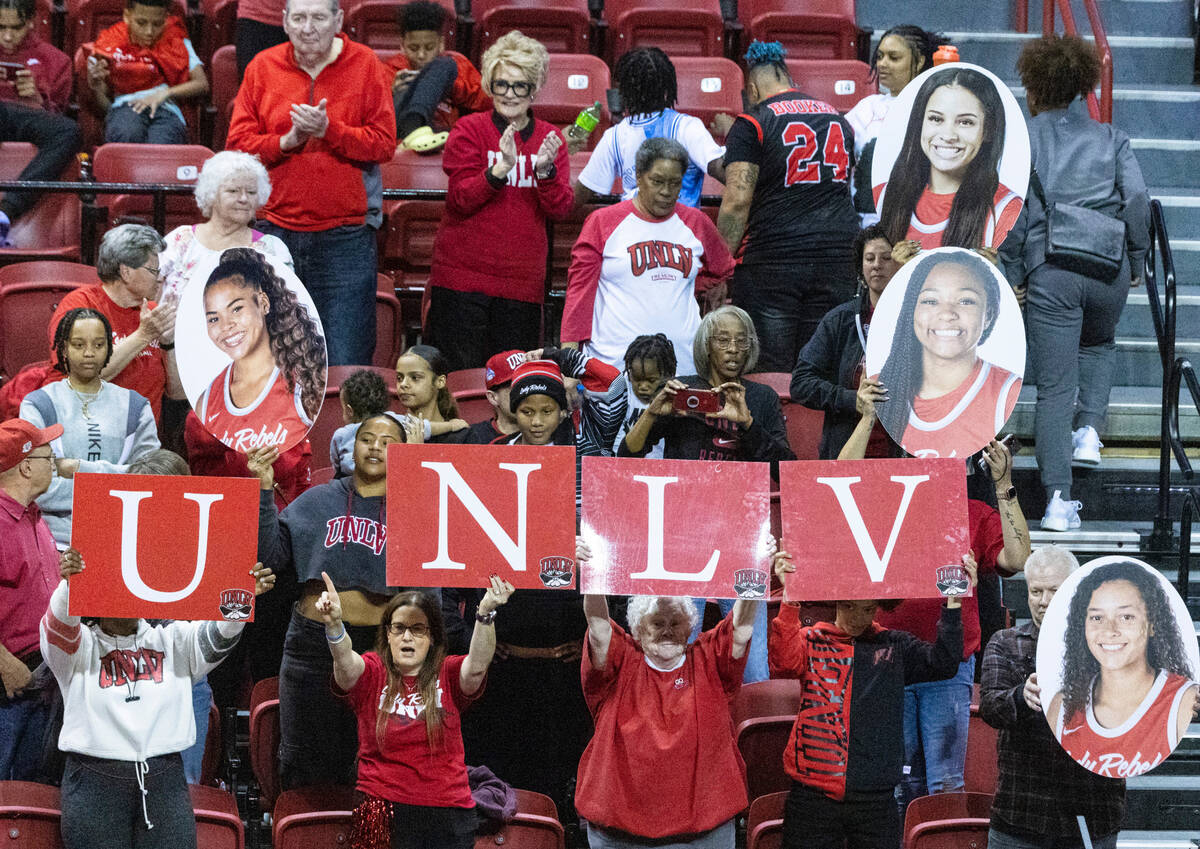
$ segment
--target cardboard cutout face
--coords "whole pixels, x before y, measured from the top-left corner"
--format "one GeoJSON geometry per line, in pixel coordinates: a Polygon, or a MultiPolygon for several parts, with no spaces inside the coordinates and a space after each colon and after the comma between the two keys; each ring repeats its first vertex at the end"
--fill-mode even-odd
{"type": "Polygon", "coordinates": [[[890,397],[875,408],[889,435],[909,453],[919,457],[967,457],[984,447],[1002,428],[1016,404],[1025,365],[1025,335],[1019,307],[1007,281],[991,263],[974,252],[953,247],[921,252],[895,275],[879,299],[868,331],[865,373],[882,381],[890,397]]]}
{"type": "Polygon", "coordinates": [[[877,211],[893,239],[915,239],[926,249],[947,245],[999,247],[1016,220],[1027,189],[1031,150],[1023,113],[1007,86],[989,71],[967,63],[947,63],[923,72],[904,88],[882,124],[875,146],[871,178],[877,211]]]}
{"type": "Polygon", "coordinates": [[[1131,778],[1156,767],[1172,753],[1196,710],[1200,655],[1191,618],[1182,599],[1162,574],[1143,562],[1119,555],[1095,559],[1067,577],[1048,606],[1038,639],[1036,670],[1042,705],[1055,737],[1071,757],[1090,771],[1106,777],[1131,778]]]}
{"type": "Polygon", "coordinates": [[[178,311],[176,339],[180,376],[187,398],[207,431],[229,448],[242,453],[263,445],[277,445],[282,453],[301,442],[315,420],[325,393],[327,355],[321,322],[311,297],[290,268],[247,247],[223,251],[219,263],[207,268],[196,268],[182,291],[178,311]]]}

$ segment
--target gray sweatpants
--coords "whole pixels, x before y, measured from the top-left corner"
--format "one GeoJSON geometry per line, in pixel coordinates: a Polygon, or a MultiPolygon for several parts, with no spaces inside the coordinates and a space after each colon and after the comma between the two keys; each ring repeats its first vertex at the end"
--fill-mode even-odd
{"type": "Polygon", "coordinates": [[[1110,394],[1115,358],[1114,333],[1130,289],[1127,264],[1112,283],[1101,282],[1044,263],[1027,276],[1026,326],[1030,361],[1038,381],[1035,417],[1036,456],[1047,498],[1059,489],[1064,500],[1069,499],[1072,481],[1072,430],[1089,425],[1102,434],[1110,394]]]}
{"type": "Polygon", "coordinates": [[[61,828],[64,845],[69,849],[97,849],[103,847],[138,849],[193,849],[197,846],[195,821],[180,754],[148,758],[148,768],[140,782],[134,762],[104,759],[67,753],[61,796],[62,810],[61,828]],[[147,827],[147,818],[153,827],[147,827]]]}

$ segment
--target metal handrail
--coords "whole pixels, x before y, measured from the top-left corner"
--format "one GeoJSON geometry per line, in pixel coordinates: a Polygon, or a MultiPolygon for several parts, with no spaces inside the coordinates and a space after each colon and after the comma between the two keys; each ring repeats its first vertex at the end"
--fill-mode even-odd
{"type": "MultiPolygon", "coordinates": [[[[1107,38],[1106,28],[1095,0],[1082,0],[1096,44],[1101,63],[1100,99],[1090,92],[1087,99],[1090,114],[1094,119],[1107,123],[1112,123],[1114,70],[1112,51],[1107,38]]],[[[1048,37],[1056,32],[1056,9],[1061,13],[1065,34],[1079,35],[1070,0],[1043,0],[1043,11],[1042,34],[1048,37]]],[[[1028,33],[1029,5],[1027,0],[1017,0],[1015,11],[1015,30],[1020,33],[1028,33]]]]}

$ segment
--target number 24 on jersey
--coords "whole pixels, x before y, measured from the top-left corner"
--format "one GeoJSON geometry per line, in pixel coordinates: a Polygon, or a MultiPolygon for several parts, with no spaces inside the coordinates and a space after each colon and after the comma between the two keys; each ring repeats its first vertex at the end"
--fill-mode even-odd
{"type": "Polygon", "coordinates": [[[784,180],[786,188],[796,184],[819,183],[821,179],[820,169],[821,163],[832,168],[831,180],[835,182],[845,182],[848,176],[849,160],[843,129],[839,121],[828,122],[823,145],[819,144],[817,134],[807,122],[797,120],[788,123],[782,133],[783,144],[790,147],[784,180]],[[819,147],[821,159],[816,159],[819,147]]]}

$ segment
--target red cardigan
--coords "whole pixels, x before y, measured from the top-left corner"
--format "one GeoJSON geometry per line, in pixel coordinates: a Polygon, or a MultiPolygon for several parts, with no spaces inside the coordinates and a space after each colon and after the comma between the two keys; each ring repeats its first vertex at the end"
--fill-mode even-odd
{"type": "Polygon", "coordinates": [[[494,112],[481,112],[463,116],[455,125],[444,150],[443,167],[449,178],[445,213],[435,239],[430,284],[448,289],[541,304],[544,298],[547,243],[545,219],[564,220],[574,208],[566,143],[561,146],[555,160],[556,174],[549,180],[539,181],[534,174],[534,160],[545,136],[558,130],[548,122],[533,119],[517,137],[518,159],[506,183],[496,189],[485,173],[498,158],[501,127],[494,112]]]}
{"type": "Polygon", "coordinates": [[[269,221],[286,229],[311,232],[369,223],[378,226],[380,196],[368,199],[367,184],[377,191],[381,185],[376,164],[391,160],[396,145],[395,120],[389,80],[373,51],[338,34],[344,45],[339,56],[314,79],[295,63],[293,46],[286,42],[259,53],[249,65],[234,104],[226,147],[258,155],[270,172],[273,192],[262,213],[269,221]],[[329,125],[324,138],[309,138],[303,145],[285,153],[280,150],[280,140],[291,128],[290,108],[293,103],[317,104],[326,98],[329,125]],[[370,206],[377,220],[365,221],[370,206]]]}

